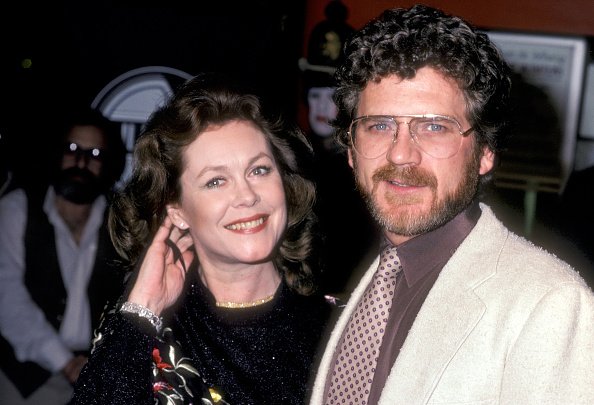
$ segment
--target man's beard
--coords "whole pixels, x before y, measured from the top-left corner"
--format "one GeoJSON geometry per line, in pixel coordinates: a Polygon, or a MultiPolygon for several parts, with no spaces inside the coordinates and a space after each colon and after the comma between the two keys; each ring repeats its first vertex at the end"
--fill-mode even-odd
{"type": "MultiPolygon", "coordinates": [[[[373,218],[378,222],[381,227],[394,234],[411,237],[435,230],[452,219],[466,208],[470,204],[477,194],[480,181],[479,170],[482,150],[477,147],[464,168],[462,180],[457,189],[450,193],[440,200],[436,199],[437,179],[433,174],[421,168],[412,166],[402,167],[389,164],[377,169],[372,176],[373,190],[369,191],[364,189],[361,179],[356,178],[357,187],[368,207],[373,218]],[[427,187],[431,190],[434,197],[428,212],[421,212],[413,206],[423,201],[419,196],[397,196],[387,193],[384,197],[389,207],[381,207],[374,199],[374,195],[380,182],[395,179],[412,186],[420,186],[427,187]],[[393,212],[392,208],[399,208],[393,212]],[[411,209],[406,209],[407,204],[411,209]]],[[[356,166],[356,160],[354,160],[354,172],[358,173],[356,166]]]]}
{"type": "Polygon", "coordinates": [[[76,167],[72,167],[63,170],[59,173],[53,185],[57,194],[69,201],[76,204],[90,204],[104,191],[100,179],[87,169],[76,167]]]}

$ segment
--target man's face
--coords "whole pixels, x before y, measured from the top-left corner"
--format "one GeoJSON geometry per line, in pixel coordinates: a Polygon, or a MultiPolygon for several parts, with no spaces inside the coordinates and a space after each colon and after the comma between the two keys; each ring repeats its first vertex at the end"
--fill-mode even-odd
{"type": "Polygon", "coordinates": [[[61,170],[54,184],[57,194],[72,202],[79,204],[91,204],[99,194],[104,191],[101,180],[103,165],[103,159],[105,155],[105,140],[101,131],[93,126],[74,126],[66,138],[64,146],[61,164],[61,170]]]}
{"type": "MultiPolygon", "coordinates": [[[[401,122],[396,140],[384,154],[374,159],[365,158],[352,149],[348,150],[349,163],[354,170],[357,184],[374,217],[385,230],[386,236],[397,245],[417,235],[433,230],[451,219],[465,208],[476,194],[480,175],[487,173],[493,166],[494,154],[486,148],[477,148],[472,134],[462,138],[458,152],[449,158],[436,159],[422,151],[411,137],[406,122],[411,118],[398,118],[401,122]]],[[[421,68],[413,79],[403,80],[396,76],[389,76],[378,82],[369,82],[361,94],[356,116],[371,115],[440,114],[456,118],[464,130],[469,129],[463,94],[455,82],[447,79],[433,68],[421,68]]]]}

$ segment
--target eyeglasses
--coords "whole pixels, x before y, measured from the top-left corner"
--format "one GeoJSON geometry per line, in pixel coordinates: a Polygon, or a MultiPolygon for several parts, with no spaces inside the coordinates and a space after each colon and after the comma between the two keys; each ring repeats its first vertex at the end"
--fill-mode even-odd
{"type": "Polygon", "coordinates": [[[351,144],[356,152],[365,158],[374,159],[386,153],[392,145],[396,143],[399,129],[399,124],[406,123],[408,127],[410,136],[421,150],[432,157],[440,159],[449,158],[457,153],[464,138],[474,129],[472,127],[464,132],[459,122],[454,118],[444,115],[430,114],[414,115],[399,115],[395,116],[385,115],[368,115],[355,118],[351,123],[348,132],[351,140],[351,144]],[[399,118],[410,118],[410,121],[398,121],[399,118]]]}
{"type": "Polygon", "coordinates": [[[64,153],[64,156],[69,156],[74,157],[78,160],[84,158],[87,162],[91,160],[102,161],[105,155],[105,151],[99,148],[84,148],[74,142],[67,142],[65,145],[63,153],[64,153]]]}

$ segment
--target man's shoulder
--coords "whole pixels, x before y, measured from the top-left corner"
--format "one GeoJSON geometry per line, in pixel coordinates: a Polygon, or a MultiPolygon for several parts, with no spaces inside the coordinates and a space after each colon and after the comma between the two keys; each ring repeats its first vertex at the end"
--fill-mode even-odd
{"type": "MultiPolygon", "coordinates": [[[[498,244],[496,237],[485,241],[491,244],[490,249],[497,254],[497,273],[520,284],[540,285],[546,289],[546,285],[553,286],[560,283],[572,283],[583,284],[583,280],[576,269],[554,253],[524,237],[513,232],[500,222],[499,225],[490,224],[488,228],[503,230],[504,237],[500,239],[498,244]]],[[[491,217],[495,218],[494,214],[490,212],[491,217]]]]}
{"type": "Polygon", "coordinates": [[[0,197],[0,201],[1,203],[5,203],[7,201],[13,202],[14,201],[25,201],[27,200],[26,191],[24,188],[16,188],[3,195],[0,197]]]}
{"type": "Polygon", "coordinates": [[[48,192],[48,186],[21,186],[10,191],[0,197],[0,204],[21,205],[25,205],[29,203],[34,203],[42,206],[43,204],[48,192]]]}
{"type": "Polygon", "coordinates": [[[481,204],[482,215],[476,226],[463,244],[467,254],[479,252],[479,256],[486,261],[488,257],[497,262],[498,271],[503,271],[521,268],[524,272],[534,275],[542,273],[554,278],[554,274],[562,278],[573,277],[575,271],[568,263],[543,247],[522,236],[515,233],[499,220],[489,206],[481,204]]]}
{"type": "Polygon", "coordinates": [[[11,191],[1,197],[0,198],[0,214],[4,214],[13,215],[18,212],[25,211],[27,206],[28,201],[26,192],[23,188],[19,188],[11,191]]]}

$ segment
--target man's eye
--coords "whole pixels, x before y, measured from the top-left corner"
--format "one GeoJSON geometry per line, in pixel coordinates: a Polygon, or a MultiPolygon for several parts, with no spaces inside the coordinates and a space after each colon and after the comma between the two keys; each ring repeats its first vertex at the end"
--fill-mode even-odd
{"type": "Polygon", "coordinates": [[[457,128],[454,124],[447,121],[437,121],[423,122],[419,123],[418,128],[419,128],[417,132],[421,134],[425,134],[429,135],[436,134],[446,134],[455,133],[457,128]]]}
{"type": "Polygon", "coordinates": [[[369,131],[374,132],[381,132],[390,131],[391,127],[388,123],[387,123],[379,122],[381,123],[376,123],[369,126],[369,131]]]}
{"type": "Polygon", "coordinates": [[[439,124],[434,123],[428,125],[427,128],[428,131],[435,132],[443,131],[444,130],[444,126],[439,124]]]}

